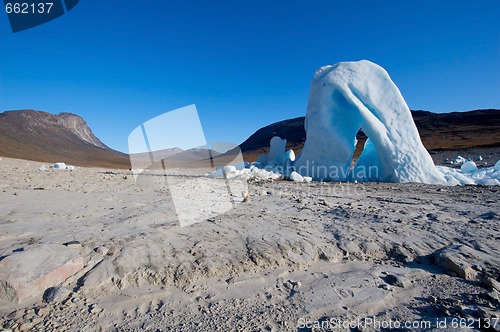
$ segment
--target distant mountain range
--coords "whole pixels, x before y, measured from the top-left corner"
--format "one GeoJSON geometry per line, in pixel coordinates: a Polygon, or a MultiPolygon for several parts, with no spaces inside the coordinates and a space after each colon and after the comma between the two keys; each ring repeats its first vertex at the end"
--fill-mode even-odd
{"type": "MultiPolygon", "coordinates": [[[[446,150],[457,150],[474,147],[500,147],[500,109],[486,109],[463,112],[444,113],[440,114],[420,110],[412,111],[412,115],[424,145],[429,151],[446,150]]],[[[261,154],[269,152],[269,142],[272,137],[277,136],[287,140],[287,149],[293,149],[297,155],[304,145],[306,134],[304,127],[305,116],[287,120],[271,124],[258,130],[240,145],[245,160],[254,161],[261,154]]],[[[357,136],[358,140],[362,142],[366,140],[366,136],[360,131],[357,136]]]]}
{"type": "MultiPolygon", "coordinates": [[[[77,115],[66,113],[56,115],[34,110],[0,112],[0,156],[46,162],[64,162],[72,165],[117,168],[130,168],[129,155],[116,151],[108,147],[96,137],[83,119],[77,115]]],[[[429,150],[457,150],[474,147],[500,147],[500,110],[496,109],[439,114],[423,111],[411,111],[425,147],[429,150]]],[[[266,153],[269,149],[269,141],[275,135],[287,140],[287,148],[293,148],[297,154],[303,146],[306,136],[304,125],[304,116],[271,124],[258,130],[240,145],[245,160],[254,161],[259,154],[266,153]]],[[[209,152],[205,149],[193,149],[185,151],[177,148],[152,152],[155,160],[166,159],[180,166],[184,162],[190,162],[208,158],[209,152]]],[[[148,153],[134,155],[135,160],[143,160],[146,166],[152,155],[148,153]]],[[[361,142],[367,138],[360,131],[357,136],[361,142]]],[[[214,158],[219,154],[214,151],[209,151],[214,158]]]]}
{"type": "MultiPolygon", "coordinates": [[[[131,167],[129,155],[109,148],[97,138],[84,120],[80,116],[69,113],[61,113],[57,115],[35,110],[20,110],[0,113],[0,156],[46,162],[62,162],[79,166],[89,166],[119,168],[126,169],[131,167]]],[[[150,160],[168,160],[173,166],[210,158],[218,155],[219,153],[205,149],[195,149],[183,150],[179,148],[172,148],[148,153],[134,154],[134,160],[146,167],[150,166],[150,160]]]]}
{"type": "Polygon", "coordinates": [[[128,155],[111,149],[101,142],[93,133],[82,118],[74,114],[66,113],[55,115],[40,111],[30,110],[0,112],[0,156],[47,162],[62,162],[79,166],[95,166],[125,168],[129,168],[129,159],[128,155]]]}

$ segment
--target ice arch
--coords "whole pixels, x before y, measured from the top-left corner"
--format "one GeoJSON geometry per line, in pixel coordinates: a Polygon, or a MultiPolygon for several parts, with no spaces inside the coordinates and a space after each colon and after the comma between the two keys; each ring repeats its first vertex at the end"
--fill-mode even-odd
{"type": "Polygon", "coordinates": [[[369,61],[364,60],[357,62],[344,62],[320,68],[315,74],[311,84],[305,122],[306,138],[305,144],[294,165],[296,171],[304,176],[309,176],[316,180],[340,181],[353,180],[363,181],[416,182],[446,184],[445,177],[436,167],[422,143],[409,109],[397,87],[383,68],[369,61]],[[351,170],[350,165],[356,145],[356,134],[360,127],[369,138],[355,167],[351,170]]]}

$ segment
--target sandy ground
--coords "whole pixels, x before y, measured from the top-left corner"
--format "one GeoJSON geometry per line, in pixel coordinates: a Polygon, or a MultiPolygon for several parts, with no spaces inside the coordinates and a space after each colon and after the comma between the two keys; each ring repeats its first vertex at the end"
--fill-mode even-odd
{"type": "MultiPolygon", "coordinates": [[[[499,188],[475,186],[451,187],[411,184],[297,183],[282,181],[247,184],[251,199],[243,204],[238,196],[234,207],[205,221],[180,228],[166,177],[149,174],[134,180],[129,172],[82,168],[72,171],[37,171],[41,163],[3,158],[0,162],[0,258],[22,248],[26,250],[41,243],[64,243],[75,240],[82,244],[77,249],[84,259],[85,268],[62,284],[71,292],[67,299],[46,303],[38,296],[18,304],[0,299],[0,329],[19,331],[316,331],[386,330],[389,326],[401,330],[425,330],[458,331],[469,325],[475,329],[496,323],[494,330],[500,331],[498,292],[495,288],[500,269],[500,225],[499,188]],[[454,265],[439,263],[436,257],[444,251],[454,265]],[[474,277],[467,279],[459,276],[461,269],[469,269],[474,277]]],[[[219,194],[210,189],[226,185],[222,180],[196,177],[197,185],[192,184],[193,175],[167,177],[185,185],[184,190],[192,194],[193,213],[219,194]]]]}

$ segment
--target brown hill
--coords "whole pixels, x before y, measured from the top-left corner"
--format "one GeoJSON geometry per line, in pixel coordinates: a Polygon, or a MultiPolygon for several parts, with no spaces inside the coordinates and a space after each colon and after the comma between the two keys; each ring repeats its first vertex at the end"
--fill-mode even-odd
{"type": "Polygon", "coordinates": [[[82,118],[74,114],[66,113],[55,115],[44,112],[32,110],[20,110],[0,113],[0,156],[47,162],[63,162],[79,166],[88,166],[122,168],[129,168],[130,163],[128,155],[111,149],[104,144],[96,137],[82,118]]]}
{"type": "MultiPolygon", "coordinates": [[[[82,118],[76,115],[68,113],[53,115],[45,112],[30,110],[0,112],[0,156],[48,162],[63,162],[74,165],[116,168],[130,168],[129,155],[110,149],[95,136],[82,118]]],[[[430,151],[451,150],[458,150],[476,147],[500,147],[500,110],[491,109],[439,114],[423,111],[411,111],[425,147],[430,151]]],[[[287,139],[287,148],[293,148],[297,154],[305,142],[304,116],[268,125],[258,130],[240,145],[246,161],[254,161],[259,154],[268,152],[270,139],[275,135],[287,139]]],[[[203,159],[192,151],[177,151],[168,159],[177,162],[203,159]]],[[[360,142],[364,142],[366,136],[360,131],[357,136],[360,142]]],[[[358,147],[357,154],[362,150],[358,147]]],[[[224,155],[216,158],[223,159],[224,155]]]]}
{"type": "MultiPolygon", "coordinates": [[[[464,112],[458,112],[438,114],[426,111],[412,111],[412,115],[418,129],[424,145],[429,151],[450,150],[457,150],[475,147],[500,147],[500,109],[487,109],[464,112]]],[[[287,140],[287,149],[294,149],[296,154],[302,149],[306,136],[304,125],[304,116],[271,124],[258,130],[244,142],[240,146],[246,161],[254,161],[261,154],[268,152],[270,139],[274,136],[278,136],[287,140]]],[[[366,141],[366,136],[360,131],[357,136],[360,143],[354,157],[361,152],[362,142],[366,141]]]]}

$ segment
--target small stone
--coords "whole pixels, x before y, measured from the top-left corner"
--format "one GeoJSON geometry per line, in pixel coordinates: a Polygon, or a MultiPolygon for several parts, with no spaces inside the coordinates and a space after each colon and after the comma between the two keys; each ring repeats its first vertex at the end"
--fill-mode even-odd
{"type": "Polygon", "coordinates": [[[77,249],[82,247],[82,245],[79,241],[73,240],[74,241],[70,241],[63,244],[65,246],[69,248],[77,249]]]}
{"type": "Polygon", "coordinates": [[[437,309],[445,316],[449,316],[447,317],[451,316],[451,312],[445,307],[444,306],[441,306],[437,309]]]}
{"type": "Polygon", "coordinates": [[[55,287],[51,287],[46,290],[43,296],[44,301],[48,303],[55,302],[61,302],[65,299],[67,298],[70,293],[70,291],[63,287],[59,286],[55,287]]]}
{"type": "Polygon", "coordinates": [[[109,248],[109,249],[107,253],[107,256],[110,256],[115,254],[119,252],[121,250],[117,247],[113,247],[109,248]]]}
{"type": "Polygon", "coordinates": [[[245,203],[249,203],[250,201],[250,195],[248,191],[244,191],[246,192],[242,192],[243,202],[245,203]]]}
{"type": "Polygon", "coordinates": [[[22,331],[29,331],[32,327],[33,324],[26,322],[27,323],[23,323],[19,326],[19,330],[22,331]]]}
{"type": "Polygon", "coordinates": [[[477,271],[479,272],[483,272],[484,270],[482,266],[478,265],[473,265],[472,268],[477,271]]]}
{"type": "Polygon", "coordinates": [[[425,216],[431,221],[438,221],[438,217],[434,214],[432,213],[430,213],[425,216]]]}
{"type": "Polygon", "coordinates": [[[40,317],[34,317],[31,321],[32,324],[35,325],[36,325],[42,322],[44,320],[40,317]]]}
{"type": "Polygon", "coordinates": [[[99,254],[103,256],[106,256],[108,254],[109,250],[107,247],[103,246],[100,246],[96,248],[95,247],[94,251],[99,254]]]}
{"type": "Polygon", "coordinates": [[[490,277],[485,277],[481,280],[482,282],[482,284],[488,288],[488,289],[498,291],[496,292],[500,292],[500,283],[494,279],[490,277]]]}
{"type": "Polygon", "coordinates": [[[73,303],[77,303],[80,302],[81,299],[77,297],[75,297],[71,299],[72,304],[73,303]]]}
{"type": "Polygon", "coordinates": [[[498,292],[494,291],[492,291],[487,293],[486,293],[484,297],[489,300],[492,301],[499,301],[499,296],[498,292]]]}
{"type": "Polygon", "coordinates": [[[36,315],[40,316],[44,316],[49,314],[50,310],[49,307],[38,307],[34,309],[36,310],[35,311],[36,315]]]}
{"type": "Polygon", "coordinates": [[[379,284],[379,288],[389,291],[391,291],[391,287],[389,285],[385,284],[381,284],[380,286],[379,284]]]}
{"type": "Polygon", "coordinates": [[[436,304],[438,301],[438,299],[434,296],[431,295],[427,298],[430,303],[436,304]]]}
{"type": "Polygon", "coordinates": [[[390,274],[385,277],[385,281],[389,284],[395,286],[403,288],[405,287],[405,283],[406,281],[404,277],[390,274]]]}
{"type": "Polygon", "coordinates": [[[21,318],[24,313],[25,312],[21,310],[18,310],[14,311],[7,315],[7,318],[10,319],[17,319],[21,318]]]}
{"type": "Polygon", "coordinates": [[[478,308],[477,313],[478,317],[485,318],[489,318],[489,316],[490,316],[488,312],[482,308],[478,308]]]}
{"type": "Polygon", "coordinates": [[[268,194],[266,190],[262,189],[259,193],[260,196],[267,196],[268,194]]]}
{"type": "Polygon", "coordinates": [[[100,308],[95,304],[91,304],[93,305],[90,305],[88,310],[90,314],[91,313],[94,314],[99,313],[103,311],[104,310],[100,308]]]}

